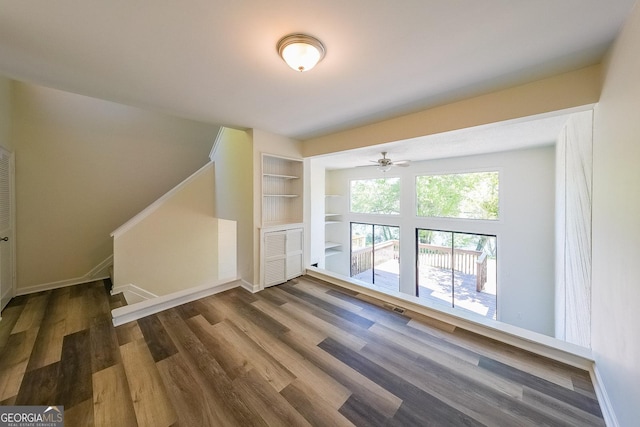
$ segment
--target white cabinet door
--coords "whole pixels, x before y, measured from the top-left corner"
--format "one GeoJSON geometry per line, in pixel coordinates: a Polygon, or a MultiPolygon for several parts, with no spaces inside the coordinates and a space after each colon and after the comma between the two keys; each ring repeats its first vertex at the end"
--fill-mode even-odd
{"type": "Polygon", "coordinates": [[[270,232],[264,234],[264,286],[266,287],[285,282],[286,280],[286,231],[276,231],[270,232]]]}
{"type": "Polygon", "coordinates": [[[263,238],[263,279],[264,287],[276,285],[303,274],[304,270],[303,243],[303,228],[296,228],[294,229],[269,231],[264,233],[263,238]]]}
{"type": "Polygon", "coordinates": [[[288,280],[303,274],[303,229],[295,229],[287,230],[286,241],[286,253],[287,257],[286,266],[286,279],[288,280]]]}

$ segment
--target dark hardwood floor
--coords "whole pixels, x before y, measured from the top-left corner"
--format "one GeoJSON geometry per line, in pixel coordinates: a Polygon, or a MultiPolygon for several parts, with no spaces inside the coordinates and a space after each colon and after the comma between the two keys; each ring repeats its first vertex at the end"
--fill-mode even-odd
{"type": "Polygon", "coordinates": [[[464,331],[413,313],[398,314],[379,306],[381,302],[304,277],[253,295],[237,288],[114,328],[109,310],[124,303],[119,297],[108,297],[102,281],[14,298],[3,312],[0,324],[0,405],[64,405],[66,426],[281,426],[306,425],[329,426],[460,426],[565,426],[605,425],[588,373],[464,331]]]}

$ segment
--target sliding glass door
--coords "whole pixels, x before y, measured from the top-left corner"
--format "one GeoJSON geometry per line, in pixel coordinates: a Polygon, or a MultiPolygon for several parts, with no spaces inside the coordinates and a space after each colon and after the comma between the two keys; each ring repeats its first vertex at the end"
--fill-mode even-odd
{"type": "Polygon", "coordinates": [[[416,229],[417,286],[417,297],[435,304],[441,304],[475,313],[496,320],[497,308],[497,288],[496,283],[497,259],[496,236],[424,229],[416,229]]]}
{"type": "Polygon", "coordinates": [[[351,223],[351,276],[366,283],[374,284],[388,290],[399,291],[399,227],[375,224],[351,223]]]}

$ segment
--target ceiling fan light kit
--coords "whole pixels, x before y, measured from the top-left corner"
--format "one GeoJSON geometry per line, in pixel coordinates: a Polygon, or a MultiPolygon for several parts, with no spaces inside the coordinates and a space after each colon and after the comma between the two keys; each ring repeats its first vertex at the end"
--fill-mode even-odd
{"type": "Polygon", "coordinates": [[[315,67],[315,65],[323,59],[326,51],[324,45],[317,39],[311,36],[304,34],[297,33],[288,35],[279,40],[277,44],[277,50],[282,59],[293,69],[300,72],[305,72],[315,67]]]}
{"type": "Polygon", "coordinates": [[[376,161],[371,161],[378,164],[377,165],[378,170],[384,173],[390,170],[392,166],[404,167],[408,167],[410,163],[410,160],[393,161],[389,158],[387,158],[387,152],[381,152],[382,157],[376,161]]]}

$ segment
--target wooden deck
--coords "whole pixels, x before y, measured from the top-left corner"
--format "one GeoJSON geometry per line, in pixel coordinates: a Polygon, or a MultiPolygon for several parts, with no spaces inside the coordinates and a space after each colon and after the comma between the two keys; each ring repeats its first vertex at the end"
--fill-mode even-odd
{"type": "MultiPolygon", "coordinates": [[[[419,280],[419,299],[427,301],[431,304],[452,307],[452,298],[455,298],[455,307],[466,312],[476,314],[491,319],[496,319],[497,310],[496,291],[495,263],[489,269],[490,273],[484,290],[480,292],[476,291],[476,279],[475,275],[456,272],[455,275],[453,296],[451,285],[452,279],[450,270],[428,267],[421,267],[421,276],[419,280]]],[[[390,260],[376,266],[374,282],[372,282],[372,270],[367,270],[353,277],[367,283],[372,283],[383,288],[395,291],[399,291],[399,265],[397,260],[390,260]]]]}

